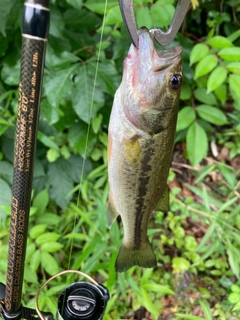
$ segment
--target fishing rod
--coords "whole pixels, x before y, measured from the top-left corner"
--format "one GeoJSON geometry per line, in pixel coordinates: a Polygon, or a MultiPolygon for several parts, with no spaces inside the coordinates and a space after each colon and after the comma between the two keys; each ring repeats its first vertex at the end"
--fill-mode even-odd
{"type": "MultiPolygon", "coordinates": [[[[50,19],[49,0],[27,0],[24,5],[22,25],[22,52],[20,78],[18,100],[18,110],[16,128],[14,156],[14,167],[12,193],[9,248],[6,284],[0,283],[0,316],[5,320],[34,319],[38,316],[42,319],[53,319],[52,313],[40,312],[36,301],[36,310],[24,307],[21,305],[25,258],[26,254],[29,216],[30,209],[35,152],[39,118],[40,102],[46,47],[48,35],[50,19]]],[[[76,273],[83,275],[93,283],[77,282],[67,287],[60,296],[58,303],[57,319],[71,320],[75,319],[94,320],[100,320],[103,314],[109,297],[108,290],[88,276],[75,270],[68,270],[60,274],[69,272],[76,273]]],[[[40,294],[44,286],[59,274],[47,281],[40,289],[37,295],[40,294]]]]}
{"type": "Polygon", "coordinates": [[[14,156],[14,166],[11,209],[9,251],[8,256],[7,277],[4,298],[2,305],[2,317],[6,319],[19,319],[22,314],[22,310],[21,301],[27,240],[29,215],[31,198],[34,163],[35,149],[38,126],[39,112],[41,91],[46,45],[48,34],[50,17],[49,6],[49,0],[27,0],[24,6],[22,25],[22,52],[20,78],[18,100],[18,111],[16,129],[14,156]]]}

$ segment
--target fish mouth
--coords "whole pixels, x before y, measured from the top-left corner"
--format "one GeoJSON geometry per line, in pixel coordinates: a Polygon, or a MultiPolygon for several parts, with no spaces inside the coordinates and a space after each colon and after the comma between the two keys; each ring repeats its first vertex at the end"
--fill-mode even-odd
{"type": "Polygon", "coordinates": [[[166,69],[173,66],[174,65],[178,64],[181,60],[182,47],[180,46],[176,46],[169,49],[167,49],[156,51],[153,41],[153,34],[145,27],[141,27],[138,32],[139,36],[139,53],[143,52],[142,60],[140,54],[139,58],[140,58],[142,63],[149,63],[150,61],[152,71],[154,72],[158,72],[166,69]]]}

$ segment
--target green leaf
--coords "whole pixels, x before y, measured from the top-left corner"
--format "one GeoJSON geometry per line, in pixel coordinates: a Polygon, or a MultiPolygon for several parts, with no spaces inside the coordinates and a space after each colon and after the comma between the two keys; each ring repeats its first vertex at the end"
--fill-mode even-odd
{"type": "Polygon", "coordinates": [[[54,232],[46,232],[46,233],[39,235],[36,239],[36,241],[37,245],[41,246],[45,243],[53,242],[58,240],[60,237],[60,235],[58,233],[54,232]]]}
{"type": "Polygon", "coordinates": [[[233,304],[235,304],[239,302],[240,300],[240,294],[238,293],[237,293],[233,292],[235,293],[230,293],[229,297],[228,298],[229,302],[233,304]]]}
{"type": "Polygon", "coordinates": [[[152,19],[150,15],[149,10],[147,7],[140,7],[136,12],[136,20],[138,27],[145,26],[149,29],[152,27],[152,19]]]}
{"type": "Polygon", "coordinates": [[[193,48],[190,55],[190,65],[191,65],[195,63],[200,61],[201,60],[208,54],[209,50],[208,46],[204,44],[198,44],[193,47],[193,48]]]}
{"type": "MultiPolygon", "coordinates": [[[[108,93],[113,97],[119,85],[121,80],[116,68],[115,64],[113,60],[110,61],[106,59],[99,63],[97,73],[97,83],[98,87],[100,87],[103,92],[108,93]]],[[[96,66],[95,60],[89,64],[88,67],[88,71],[92,78],[95,78],[96,66]]]]}
{"type": "Polygon", "coordinates": [[[234,74],[233,74],[229,76],[229,83],[230,91],[233,96],[234,98],[234,96],[238,97],[239,100],[240,98],[240,75],[234,74]]]}
{"type": "Polygon", "coordinates": [[[34,197],[33,203],[33,207],[36,207],[37,209],[37,214],[42,215],[43,215],[45,211],[48,204],[49,200],[48,190],[46,189],[45,189],[38,193],[36,197],[34,197]]]}
{"type": "Polygon", "coordinates": [[[47,225],[45,224],[39,224],[37,225],[32,227],[29,232],[31,238],[35,239],[45,232],[45,231],[47,227],[47,225]]]}
{"type": "Polygon", "coordinates": [[[196,107],[196,110],[199,116],[206,121],[216,125],[224,125],[228,123],[227,119],[224,113],[219,109],[218,108],[207,105],[200,105],[196,107]]]}
{"type": "Polygon", "coordinates": [[[218,60],[216,56],[212,54],[210,54],[205,57],[197,64],[194,77],[195,80],[200,77],[207,74],[213,70],[217,65],[218,64],[218,60]]]}
{"type": "Polygon", "coordinates": [[[102,157],[103,153],[101,149],[95,148],[91,153],[91,159],[94,159],[92,160],[97,161],[102,157]]]}
{"type": "MultiPolygon", "coordinates": [[[[66,289],[66,284],[62,283],[63,284],[55,285],[47,290],[46,292],[46,296],[49,296],[50,297],[56,294],[58,294],[58,295],[63,291],[66,289]]],[[[55,306],[56,308],[56,305],[55,306]]]]}
{"type": "Polygon", "coordinates": [[[82,178],[84,179],[87,177],[88,173],[92,171],[92,164],[90,160],[89,159],[85,159],[83,162],[83,158],[80,156],[76,156],[72,155],[68,160],[68,162],[70,165],[71,166],[71,170],[68,171],[70,176],[74,182],[78,183],[80,180],[80,176],[82,173],[82,178]]]}
{"type": "Polygon", "coordinates": [[[153,269],[149,269],[151,268],[147,269],[144,273],[141,278],[141,285],[143,285],[147,283],[149,283],[149,281],[153,273],[153,269]]]}
{"type": "Polygon", "coordinates": [[[51,147],[47,152],[47,158],[50,163],[55,162],[60,156],[60,152],[55,149],[51,149],[51,147]]]}
{"type": "Polygon", "coordinates": [[[167,294],[170,295],[175,295],[175,292],[168,287],[169,286],[160,285],[156,283],[147,283],[143,285],[143,288],[147,290],[147,291],[151,291],[159,293],[163,295],[167,294]]]}
{"type": "MultiPolygon", "coordinates": [[[[56,308],[58,301],[55,296],[52,295],[51,297],[46,297],[45,295],[44,300],[44,305],[47,305],[48,307],[48,309],[51,314],[55,314],[56,310],[56,308]]],[[[39,300],[40,302],[40,299],[39,300]]]]}
{"type": "Polygon", "coordinates": [[[229,41],[233,42],[240,37],[240,29],[234,32],[228,36],[229,41]]]}
{"type": "MultiPolygon", "coordinates": [[[[77,52],[81,47],[85,51],[85,45],[95,45],[97,41],[93,41],[94,37],[89,37],[88,32],[94,32],[95,34],[97,28],[102,24],[102,20],[99,16],[88,10],[83,8],[80,10],[70,9],[65,11],[64,16],[65,27],[64,34],[64,43],[68,39],[78,42],[77,46],[73,46],[77,49],[77,52]],[[68,28],[78,32],[71,32],[68,28]],[[81,32],[78,31],[81,30],[81,32]]],[[[90,55],[94,55],[93,51],[90,55]]],[[[71,51],[71,48],[66,51],[71,51]]]]}
{"type": "Polygon", "coordinates": [[[232,47],[233,45],[231,41],[229,39],[222,36],[217,36],[213,37],[207,40],[207,43],[213,48],[221,49],[224,48],[232,47]]]}
{"type": "Polygon", "coordinates": [[[239,61],[240,59],[240,47],[232,47],[230,48],[224,48],[219,51],[218,54],[223,60],[232,61],[239,61]]]}
{"type": "MultiPolygon", "coordinates": [[[[206,244],[209,239],[211,239],[212,236],[215,231],[216,227],[216,223],[214,220],[214,223],[213,221],[202,239],[196,251],[199,252],[203,251],[204,253],[204,249],[207,248],[206,244]]],[[[218,244],[216,243],[210,246],[212,247],[209,248],[207,256],[205,258],[209,257],[208,256],[208,254],[211,254],[211,248],[213,247],[215,249],[217,244],[218,247],[218,244]]]]}
{"type": "Polygon", "coordinates": [[[25,267],[24,277],[25,281],[29,282],[27,283],[37,284],[38,282],[38,280],[36,272],[34,272],[27,264],[25,267]]]}
{"type": "Polygon", "coordinates": [[[40,223],[45,223],[49,226],[50,225],[56,225],[54,226],[58,225],[61,219],[62,218],[53,213],[44,213],[44,215],[40,216],[37,217],[37,223],[42,224],[40,223]]]}
{"type": "Polygon", "coordinates": [[[6,33],[5,31],[6,25],[7,19],[8,21],[8,16],[12,7],[13,6],[15,1],[4,0],[0,0],[0,8],[1,6],[0,15],[0,31],[4,37],[6,37],[6,33]]]}
{"type": "Polygon", "coordinates": [[[157,317],[159,312],[158,311],[158,310],[153,303],[153,301],[149,294],[142,288],[141,287],[142,303],[147,310],[155,317],[157,317]]]}
{"type": "Polygon", "coordinates": [[[51,196],[61,208],[65,207],[71,198],[70,191],[72,190],[73,186],[73,180],[69,172],[73,171],[72,170],[71,166],[72,167],[70,162],[64,159],[60,158],[56,161],[52,163],[49,163],[48,170],[48,182],[50,186],[50,194],[51,196]]]}
{"type": "Polygon", "coordinates": [[[218,99],[222,102],[223,105],[224,103],[227,99],[228,94],[227,90],[228,92],[227,85],[225,84],[220,85],[215,91],[215,94],[218,99]]]}
{"type": "Polygon", "coordinates": [[[203,312],[205,316],[206,320],[213,320],[213,319],[210,307],[207,301],[203,300],[200,300],[199,302],[203,312]]]}
{"type": "Polygon", "coordinates": [[[48,100],[45,98],[41,100],[41,113],[43,116],[44,120],[46,120],[50,126],[58,122],[60,116],[59,113],[59,106],[55,106],[50,104],[48,100]]]}
{"type": "Polygon", "coordinates": [[[230,241],[228,241],[227,246],[227,251],[229,264],[233,272],[238,279],[240,275],[240,265],[238,257],[239,257],[239,253],[238,249],[231,244],[230,241]]]}
{"type": "Polygon", "coordinates": [[[94,117],[99,109],[103,106],[105,101],[103,93],[100,87],[96,86],[94,83],[94,78],[91,78],[87,73],[87,68],[81,66],[80,71],[75,83],[74,87],[74,91],[72,92],[73,106],[80,119],[89,124],[89,120],[94,117]]]}
{"type": "Polygon", "coordinates": [[[194,92],[194,97],[199,101],[205,104],[212,105],[217,105],[217,101],[215,95],[212,93],[207,93],[207,90],[204,88],[197,88],[194,92]]]}
{"type": "Polygon", "coordinates": [[[90,237],[88,235],[80,233],[71,233],[67,234],[65,237],[64,235],[64,239],[72,239],[83,240],[90,241],[90,237]]]}
{"type": "Polygon", "coordinates": [[[90,220],[89,215],[79,208],[72,203],[71,205],[71,209],[72,207],[75,213],[79,215],[92,230],[94,230],[101,235],[100,230],[99,232],[98,228],[95,223],[90,220]]]}
{"type": "Polygon", "coordinates": [[[50,241],[46,243],[44,243],[41,245],[41,249],[42,251],[51,252],[51,253],[54,252],[61,250],[63,248],[63,244],[60,243],[55,241],[50,241]]]}
{"type": "Polygon", "coordinates": [[[41,254],[40,250],[36,250],[33,254],[30,261],[30,266],[32,270],[36,272],[38,270],[41,260],[41,254]]]}
{"type": "Polygon", "coordinates": [[[188,157],[192,165],[195,166],[207,155],[208,147],[208,141],[207,136],[203,128],[196,122],[194,122],[190,127],[188,130],[186,139],[187,145],[187,149],[188,157]]]}
{"type": "Polygon", "coordinates": [[[189,235],[190,236],[185,236],[184,239],[184,246],[186,250],[191,251],[192,251],[197,248],[198,244],[195,238],[194,237],[189,235]]]}
{"type": "Polygon", "coordinates": [[[59,149],[58,145],[49,137],[44,134],[43,133],[38,131],[38,140],[40,141],[46,146],[53,149],[58,151],[59,149]]]}
{"type": "Polygon", "coordinates": [[[12,193],[10,186],[8,185],[6,181],[0,178],[0,184],[1,188],[0,197],[0,219],[3,218],[1,219],[5,220],[6,214],[2,208],[2,206],[6,205],[10,206],[11,205],[11,201],[12,193]]]}
{"type": "Polygon", "coordinates": [[[55,68],[60,68],[65,69],[69,67],[72,63],[75,63],[79,61],[79,57],[70,52],[64,51],[57,55],[53,48],[49,45],[47,45],[46,56],[46,66],[52,69],[55,68]]]}
{"type": "MultiPolygon", "coordinates": [[[[12,184],[13,176],[13,165],[10,163],[6,161],[0,161],[0,176],[6,182],[10,185],[12,184]]],[[[2,203],[1,201],[0,199],[0,203],[2,203]]]]}
{"type": "Polygon", "coordinates": [[[176,313],[176,316],[179,317],[180,320],[186,319],[187,320],[204,320],[206,319],[196,316],[188,315],[180,313],[176,313]]]}
{"type": "Polygon", "coordinates": [[[88,141],[86,142],[86,140],[88,129],[87,124],[81,121],[79,123],[71,127],[69,130],[68,138],[70,146],[74,149],[74,151],[83,156],[89,156],[91,152],[93,147],[97,140],[97,136],[94,134],[92,130],[91,129],[88,135],[88,141]],[[87,147],[86,144],[86,143],[87,143],[87,147]]]}
{"type": "Polygon", "coordinates": [[[240,310],[240,301],[237,303],[236,303],[232,310],[234,312],[240,310]]]}
{"type": "Polygon", "coordinates": [[[100,128],[102,121],[103,117],[102,114],[98,114],[100,115],[95,116],[92,120],[91,122],[93,131],[96,135],[97,134],[100,128]]]}
{"type": "Polygon", "coordinates": [[[178,116],[177,125],[177,129],[175,130],[179,131],[185,129],[190,126],[190,124],[194,121],[196,116],[193,108],[189,106],[187,106],[185,107],[179,111],[178,116]]]}
{"type": "Polygon", "coordinates": [[[66,69],[63,69],[57,70],[48,75],[47,74],[44,78],[44,86],[46,95],[50,105],[57,106],[59,105],[60,101],[62,98],[66,98],[71,92],[72,84],[72,78],[75,72],[78,67],[78,65],[74,65],[66,69]]]}
{"type": "Polygon", "coordinates": [[[240,62],[231,62],[226,64],[226,68],[233,73],[237,73],[240,74],[240,62]]]}
{"type": "Polygon", "coordinates": [[[28,241],[26,256],[26,261],[30,261],[31,258],[33,254],[36,250],[36,246],[35,243],[34,243],[30,241],[28,241]]]}
{"type": "Polygon", "coordinates": [[[4,82],[10,86],[16,86],[19,84],[20,74],[20,61],[19,59],[15,65],[10,65],[6,63],[3,64],[3,67],[1,71],[1,75],[4,82]]]}
{"type": "MultiPolygon", "coordinates": [[[[105,1],[101,0],[87,0],[83,5],[90,10],[90,11],[95,12],[99,14],[104,14],[106,3],[105,1]]],[[[108,1],[107,7],[108,11],[113,8],[118,6],[118,2],[116,1],[108,1]]]]}
{"type": "Polygon", "coordinates": [[[192,93],[190,85],[186,84],[187,83],[183,83],[181,91],[180,99],[183,100],[187,100],[191,98],[191,95],[192,93]]]}
{"type": "Polygon", "coordinates": [[[172,261],[173,272],[178,274],[182,274],[187,271],[190,267],[190,264],[188,260],[182,257],[174,257],[172,261]]]}
{"type": "Polygon", "coordinates": [[[175,10],[174,6],[171,4],[167,4],[165,1],[164,3],[161,1],[157,1],[157,2],[150,6],[150,10],[152,19],[151,27],[155,27],[158,26],[161,28],[167,28],[170,24],[172,20],[175,10]]]}
{"type": "Polygon", "coordinates": [[[213,71],[210,75],[208,79],[207,86],[207,93],[211,93],[210,92],[215,90],[221,85],[224,83],[227,77],[227,71],[224,67],[220,66],[217,67],[217,68],[213,70],[213,71]]]}
{"type": "Polygon", "coordinates": [[[9,125],[1,125],[0,128],[0,135],[1,137],[8,128],[9,128],[9,125]]]}
{"type": "Polygon", "coordinates": [[[59,267],[57,261],[47,252],[43,251],[41,254],[41,262],[42,266],[47,273],[52,276],[59,272],[59,267]]]}
{"type": "Polygon", "coordinates": [[[69,4],[76,9],[80,10],[82,7],[82,0],[66,0],[68,4],[69,4]]]}
{"type": "Polygon", "coordinates": [[[122,16],[120,10],[120,8],[117,4],[117,6],[110,9],[107,14],[105,20],[105,25],[108,25],[120,23],[122,22],[122,16]]]}
{"type": "MultiPolygon", "coordinates": [[[[188,188],[199,197],[203,199],[204,199],[206,191],[205,189],[205,192],[202,188],[198,188],[189,184],[187,184],[188,188]]],[[[208,193],[207,192],[208,202],[219,208],[223,206],[223,204],[221,200],[219,200],[213,196],[212,196],[208,193]]],[[[203,238],[204,239],[205,236],[210,228],[211,228],[212,224],[211,225],[208,229],[203,238]]],[[[216,220],[213,220],[213,224],[214,222],[216,220]]],[[[211,244],[214,245],[215,245],[215,243],[211,244]]],[[[200,242],[202,243],[203,240],[200,242]]],[[[217,243],[216,243],[217,245],[219,244],[217,243]]]]}
{"type": "MultiPolygon", "coordinates": [[[[234,284],[231,286],[231,291],[237,293],[239,293],[240,295],[240,287],[238,285],[234,284]]],[[[240,297],[239,295],[239,299],[240,301],[240,297]]]]}
{"type": "Polygon", "coordinates": [[[69,150],[68,146],[65,145],[61,147],[60,152],[62,156],[66,159],[69,159],[71,155],[71,154],[69,150]]]}
{"type": "Polygon", "coordinates": [[[81,253],[77,258],[75,261],[74,265],[73,266],[72,265],[73,269],[78,269],[82,266],[81,265],[83,262],[88,260],[89,256],[91,256],[93,252],[95,247],[99,244],[100,238],[96,236],[93,239],[92,237],[92,241],[86,242],[84,246],[81,251],[81,253]]]}

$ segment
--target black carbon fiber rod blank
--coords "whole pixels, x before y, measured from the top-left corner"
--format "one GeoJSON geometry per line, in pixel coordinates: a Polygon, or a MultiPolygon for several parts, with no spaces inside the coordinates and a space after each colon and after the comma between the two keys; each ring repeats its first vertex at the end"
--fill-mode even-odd
{"type": "Polygon", "coordinates": [[[39,111],[42,81],[46,43],[48,34],[50,13],[48,0],[28,0],[24,5],[23,21],[22,26],[22,53],[18,103],[18,112],[16,128],[16,135],[14,155],[14,167],[12,196],[10,234],[7,275],[5,299],[4,300],[4,316],[8,319],[12,318],[17,319],[21,317],[21,304],[25,257],[31,196],[35,149],[38,126],[39,111]]]}

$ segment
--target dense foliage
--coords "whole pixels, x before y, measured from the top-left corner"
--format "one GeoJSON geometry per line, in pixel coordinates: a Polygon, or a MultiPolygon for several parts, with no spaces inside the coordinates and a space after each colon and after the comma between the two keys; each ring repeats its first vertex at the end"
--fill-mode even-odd
{"type": "MultiPolygon", "coordinates": [[[[171,193],[171,212],[166,216],[157,211],[151,221],[149,230],[160,267],[155,270],[135,268],[124,274],[116,274],[113,266],[122,238],[122,230],[120,222],[107,229],[105,215],[108,190],[107,177],[107,128],[114,95],[121,79],[124,58],[129,48],[130,41],[122,21],[118,2],[111,0],[56,0],[51,2],[51,24],[46,59],[35,167],[24,289],[24,303],[32,307],[34,297],[41,283],[59,271],[71,268],[88,273],[109,288],[111,296],[104,319],[214,319],[237,319],[240,315],[240,232],[239,185],[240,151],[240,0],[209,0],[191,1],[197,8],[190,10],[179,34],[173,44],[183,45],[184,82],[181,97],[173,165],[169,178],[171,193]]],[[[0,281],[5,282],[6,270],[14,143],[21,48],[21,21],[23,1],[13,0],[8,2],[0,0],[1,7],[0,32],[0,189],[0,281]]],[[[136,0],[135,5],[136,18],[139,26],[167,28],[174,12],[175,0],[136,0]]],[[[55,295],[74,279],[62,278],[53,283],[40,297],[40,305],[55,313],[56,303],[55,295]]]]}

